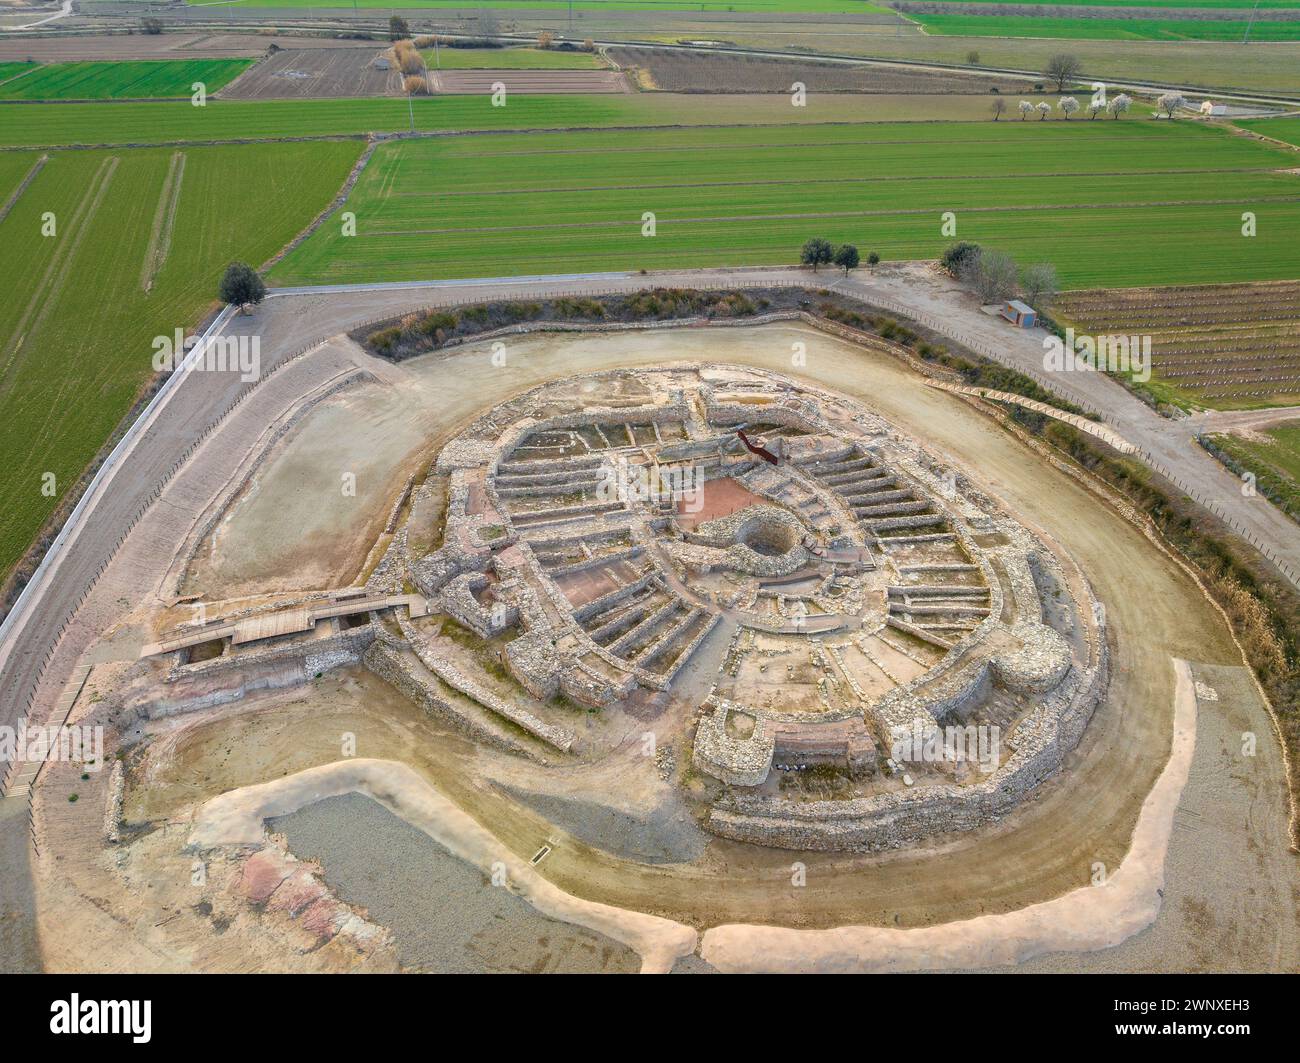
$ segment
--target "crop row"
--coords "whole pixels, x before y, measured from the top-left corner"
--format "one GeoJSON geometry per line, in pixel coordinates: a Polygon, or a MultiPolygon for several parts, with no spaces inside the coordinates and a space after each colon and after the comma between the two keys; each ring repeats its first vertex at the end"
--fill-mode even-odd
{"type": "MultiPolygon", "coordinates": [[[[0,339],[5,351],[0,399],[0,451],[6,458],[0,471],[0,574],[6,573],[32,540],[45,519],[122,418],[152,373],[153,339],[193,325],[214,296],[217,276],[231,258],[263,262],[306,225],[338,190],[361,148],[351,142],[194,148],[186,151],[185,175],[176,205],[173,239],[147,294],[140,282],[172,152],[163,150],[56,152],[0,225],[0,280],[8,296],[0,302],[0,339]],[[59,220],[55,237],[41,236],[41,214],[49,211],[59,220]],[[42,492],[44,474],[54,474],[55,495],[42,492]]],[[[0,202],[32,164],[35,153],[0,156],[0,202]]]]}

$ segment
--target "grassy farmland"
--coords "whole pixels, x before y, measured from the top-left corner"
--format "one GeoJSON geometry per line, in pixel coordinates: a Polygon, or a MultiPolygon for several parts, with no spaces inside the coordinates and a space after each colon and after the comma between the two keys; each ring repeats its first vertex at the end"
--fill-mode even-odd
{"type": "MultiPolygon", "coordinates": [[[[171,223],[159,208],[168,174],[179,167],[171,149],[54,152],[0,224],[0,275],[7,295],[0,307],[0,451],[7,456],[0,474],[0,577],[8,573],[50,513],[128,409],[152,372],[153,337],[192,326],[213,299],[218,272],[234,257],[261,263],[286,243],[334,196],[360,151],[360,144],[328,143],[187,148],[171,223]],[[53,212],[58,223],[55,236],[41,236],[44,212],[53,212]],[[53,498],[42,494],[42,476],[52,471],[57,489],[53,498]]],[[[0,204],[6,201],[40,157],[35,152],[0,154],[0,204]]]]}
{"type": "Polygon", "coordinates": [[[69,100],[130,99],[190,97],[194,82],[203,82],[208,93],[214,93],[251,65],[252,59],[188,59],[184,60],[87,62],[59,63],[39,66],[28,73],[0,84],[0,100],[69,100]]]}
{"type": "Polygon", "coordinates": [[[1269,119],[1249,120],[1239,120],[1235,124],[1263,135],[1287,142],[1300,147],[1300,117],[1286,117],[1269,119]]]}
{"type": "Polygon", "coordinates": [[[932,258],[949,240],[940,233],[940,213],[957,212],[960,236],[1003,248],[1025,261],[1054,260],[1067,287],[1290,277],[1300,272],[1300,252],[1291,236],[1300,224],[1300,177],[1276,171],[1295,162],[1287,152],[1189,123],[1077,122],[832,126],[482,136],[382,145],[348,201],[358,218],[358,235],[347,239],[326,225],[279,266],[273,276],[280,283],[335,282],[705,265],[791,262],[804,238],[815,234],[880,252],[885,258],[932,258]],[[1240,235],[1240,214],[1247,208],[1259,216],[1259,235],[1249,241],[1240,235]],[[640,236],[642,213],[656,213],[657,236],[640,236]]]}
{"type": "MultiPolygon", "coordinates": [[[[862,0],[738,0],[573,0],[574,11],[594,11],[655,12],[670,11],[766,13],[845,13],[888,12],[886,7],[862,0]]],[[[352,8],[354,0],[243,0],[243,7],[296,8],[352,8]]],[[[448,7],[462,12],[466,7],[457,0],[392,0],[376,10],[415,8],[432,9],[448,7]]],[[[549,11],[563,11],[568,9],[568,0],[529,0],[528,10],[549,11]]],[[[476,0],[471,9],[520,9],[519,0],[476,0]]],[[[198,4],[211,0],[186,0],[198,4]]]]}
{"type": "MultiPolygon", "coordinates": [[[[908,14],[910,18],[933,34],[985,38],[1044,38],[1063,39],[1242,42],[1248,23],[1244,20],[1179,19],[1050,17],[1011,15],[908,14]]],[[[1300,41],[1300,22],[1259,19],[1250,26],[1250,39],[1256,41],[1300,41]]]]}
{"type": "Polygon", "coordinates": [[[1257,490],[1293,517],[1300,519],[1300,422],[1291,421],[1250,435],[1217,434],[1210,437],[1210,443],[1238,469],[1255,474],[1257,490]]]}
{"type": "MultiPolygon", "coordinates": [[[[416,131],[517,130],[631,126],[734,125],[814,125],[822,123],[933,119],[987,120],[989,99],[976,97],[810,95],[806,108],[792,108],[786,94],[724,96],[647,93],[624,95],[514,95],[505,107],[492,107],[487,96],[451,96],[414,98],[413,109],[416,131]]],[[[370,132],[399,132],[409,129],[407,98],[395,98],[248,101],[210,99],[205,107],[192,107],[189,102],[24,104],[0,104],[0,146],[48,147],[321,136],[360,136],[370,132]]]]}
{"type": "MultiPolygon", "coordinates": [[[[1247,22],[1232,19],[1162,18],[1062,18],[1022,16],[965,16],[961,14],[911,14],[910,18],[924,26],[928,32],[953,36],[1038,36],[1042,38],[1097,40],[1229,40],[1239,42],[1244,38],[1247,22]]],[[[1251,26],[1251,40],[1300,40],[1300,22],[1269,21],[1262,17],[1251,26]]]]}

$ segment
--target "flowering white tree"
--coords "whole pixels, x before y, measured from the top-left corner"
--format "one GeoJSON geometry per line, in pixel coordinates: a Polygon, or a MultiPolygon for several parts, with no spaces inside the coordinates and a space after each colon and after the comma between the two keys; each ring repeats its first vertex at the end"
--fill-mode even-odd
{"type": "Polygon", "coordinates": [[[1127,113],[1132,104],[1131,98],[1124,94],[1120,94],[1112,99],[1109,104],[1108,108],[1112,114],[1114,119],[1118,119],[1122,113],[1127,113]]]}
{"type": "Polygon", "coordinates": [[[1067,121],[1073,113],[1077,112],[1080,106],[1077,99],[1073,96],[1063,96],[1059,102],[1059,108],[1064,114],[1067,121]]]}
{"type": "Polygon", "coordinates": [[[1103,101],[1094,98],[1090,103],[1087,108],[1090,119],[1094,121],[1098,114],[1107,109],[1107,105],[1103,101]]]}
{"type": "Polygon", "coordinates": [[[1025,100],[1021,100],[1018,105],[1018,108],[1022,116],[1022,121],[1026,119],[1035,109],[1033,104],[1029,101],[1025,100]]]}
{"type": "Polygon", "coordinates": [[[1036,106],[1040,117],[1040,121],[1046,119],[1050,113],[1051,109],[1051,105],[1045,101],[1040,103],[1036,106]]]}
{"type": "Polygon", "coordinates": [[[1163,110],[1170,119],[1174,119],[1176,115],[1176,111],[1186,103],[1185,97],[1181,94],[1176,92],[1170,92],[1159,97],[1157,102],[1159,107],[1163,110]]]}

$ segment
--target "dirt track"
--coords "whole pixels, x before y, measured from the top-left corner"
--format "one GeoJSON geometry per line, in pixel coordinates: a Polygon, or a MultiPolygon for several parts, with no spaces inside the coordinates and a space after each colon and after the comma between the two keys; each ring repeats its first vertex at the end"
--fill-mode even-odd
{"type": "Polygon", "coordinates": [[[378,69],[373,62],[382,52],[377,44],[348,47],[288,49],[280,51],[243,73],[218,93],[222,98],[245,99],[351,98],[391,95],[399,91],[400,79],[395,69],[378,69]]]}

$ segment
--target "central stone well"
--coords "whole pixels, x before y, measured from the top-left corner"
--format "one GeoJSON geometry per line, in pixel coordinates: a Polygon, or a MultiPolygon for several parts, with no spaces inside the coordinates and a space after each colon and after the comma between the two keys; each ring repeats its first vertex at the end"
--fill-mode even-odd
{"type": "Polygon", "coordinates": [[[747,546],[760,556],[771,557],[778,557],[789,553],[798,543],[797,531],[791,524],[778,520],[767,514],[761,514],[744,523],[737,531],[737,541],[747,546]]]}

